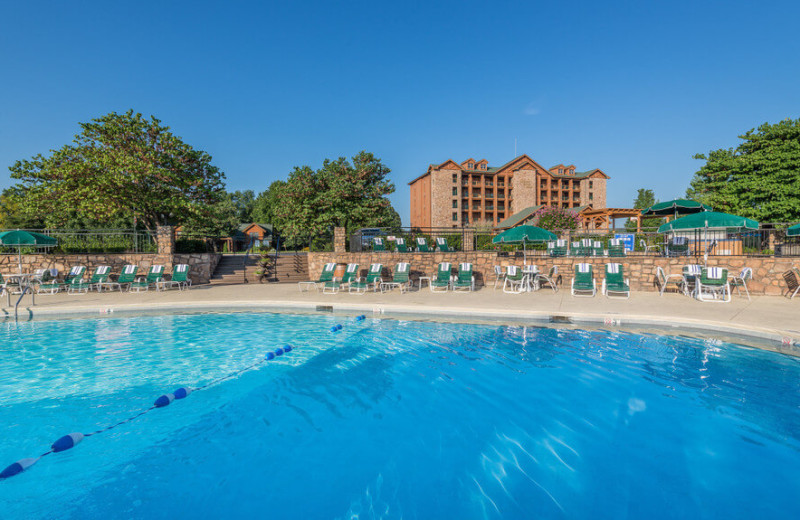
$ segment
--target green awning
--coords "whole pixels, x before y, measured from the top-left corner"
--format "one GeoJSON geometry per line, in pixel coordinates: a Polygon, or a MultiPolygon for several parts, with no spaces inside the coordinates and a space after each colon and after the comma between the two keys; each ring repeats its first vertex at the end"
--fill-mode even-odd
{"type": "Polygon", "coordinates": [[[658,229],[658,233],[665,233],[673,231],[690,230],[708,228],[743,228],[755,230],[759,229],[759,223],[751,219],[719,212],[705,211],[706,212],[697,213],[671,221],[662,225],[658,229]]]}
{"type": "Polygon", "coordinates": [[[557,236],[551,232],[539,227],[527,225],[523,225],[512,228],[502,232],[495,236],[492,241],[494,244],[507,243],[527,243],[549,241],[556,240],[557,236]]]}
{"type": "Polygon", "coordinates": [[[9,231],[0,233],[0,245],[7,246],[28,246],[51,247],[57,245],[57,240],[53,237],[39,233],[19,230],[9,231]]]}
{"type": "Polygon", "coordinates": [[[787,236],[800,236],[800,223],[799,223],[792,226],[787,229],[787,236]]]}
{"type": "Polygon", "coordinates": [[[658,203],[642,211],[642,217],[673,216],[691,214],[706,211],[713,211],[710,206],[692,200],[679,199],[658,203]]]}

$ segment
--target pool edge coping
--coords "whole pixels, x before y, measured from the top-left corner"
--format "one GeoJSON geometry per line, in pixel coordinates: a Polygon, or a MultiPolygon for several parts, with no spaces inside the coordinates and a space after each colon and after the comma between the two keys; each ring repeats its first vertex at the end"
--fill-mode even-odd
{"type": "MultiPolygon", "coordinates": [[[[286,310],[355,312],[368,313],[374,316],[400,317],[404,316],[449,318],[457,318],[461,321],[467,321],[471,318],[480,319],[503,319],[507,321],[521,321],[528,320],[541,323],[587,324],[611,327],[638,326],[655,326],[666,329],[688,328],[695,331],[724,333],[773,342],[775,349],[765,345],[751,345],[757,347],[800,357],[800,335],[790,331],[744,325],[733,325],[718,321],[645,315],[624,316],[619,314],[565,311],[557,313],[534,310],[521,310],[507,311],[471,308],[452,309],[443,307],[412,305],[315,302],[301,302],[281,300],[255,300],[246,302],[216,301],[206,301],[173,303],[125,304],[109,306],[88,305],[80,306],[69,306],[56,309],[21,309],[20,317],[26,321],[40,317],[50,318],[107,315],[117,313],[138,313],[151,311],[246,310],[286,310]]],[[[4,309],[2,315],[6,321],[14,318],[4,309]]]]}

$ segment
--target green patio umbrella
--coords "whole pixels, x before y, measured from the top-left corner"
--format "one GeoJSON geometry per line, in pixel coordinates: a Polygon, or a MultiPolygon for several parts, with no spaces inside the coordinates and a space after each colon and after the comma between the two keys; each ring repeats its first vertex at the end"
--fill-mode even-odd
{"type": "Polygon", "coordinates": [[[788,228],[786,232],[788,237],[789,236],[800,236],[800,223],[798,223],[788,228]]]}
{"type": "Polygon", "coordinates": [[[22,274],[21,253],[22,246],[49,247],[53,247],[57,245],[57,240],[50,236],[39,233],[20,230],[0,232],[0,246],[18,247],[18,260],[19,274],[22,274]]]}
{"type": "Polygon", "coordinates": [[[674,200],[658,203],[642,211],[642,217],[658,217],[673,216],[676,218],[680,215],[685,215],[708,211],[712,211],[711,207],[693,200],[681,199],[674,200]]]}
{"type": "Polygon", "coordinates": [[[509,244],[522,243],[524,257],[526,260],[526,244],[528,243],[552,241],[558,238],[554,233],[539,227],[528,225],[523,225],[508,229],[495,236],[492,240],[493,244],[498,244],[505,243],[509,244]]]}
{"type": "Polygon", "coordinates": [[[707,211],[686,216],[661,225],[658,229],[658,233],[666,233],[674,231],[701,229],[730,228],[743,228],[757,230],[759,227],[759,223],[751,219],[734,215],[718,212],[710,211],[707,211]]]}

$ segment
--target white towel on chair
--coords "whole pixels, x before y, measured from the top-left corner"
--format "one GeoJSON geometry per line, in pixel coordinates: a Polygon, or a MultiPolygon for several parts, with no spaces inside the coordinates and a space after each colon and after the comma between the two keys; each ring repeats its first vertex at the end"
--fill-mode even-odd
{"type": "Polygon", "coordinates": [[[436,240],[436,242],[440,245],[444,245],[445,243],[445,239],[442,237],[438,237],[436,240]]]}
{"type": "Polygon", "coordinates": [[[460,266],[460,270],[463,271],[470,271],[472,268],[472,264],[470,263],[461,263],[460,266]]]}
{"type": "Polygon", "coordinates": [[[404,272],[408,271],[409,267],[409,264],[407,263],[398,263],[397,266],[397,272],[401,273],[404,272]]]}
{"type": "Polygon", "coordinates": [[[405,245],[405,242],[403,238],[397,238],[396,240],[396,244],[399,245],[405,245]]]}
{"type": "Polygon", "coordinates": [[[682,245],[686,243],[686,237],[674,237],[672,242],[674,246],[675,245],[682,245]]]}
{"type": "Polygon", "coordinates": [[[556,241],[556,246],[559,247],[566,247],[566,240],[564,239],[560,239],[556,241]]]}
{"type": "Polygon", "coordinates": [[[507,271],[506,271],[508,276],[516,276],[517,272],[517,266],[507,266],[507,271]]]}
{"type": "Polygon", "coordinates": [[[358,265],[359,264],[348,264],[346,270],[348,273],[352,273],[357,269],[358,265]]]}
{"type": "Polygon", "coordinates": [[[416,240],[418,245],[426,245],[426,242],[425,238],[419,237],[416,240]]]}
{"type": "Polygon", "coordinates": [[[699,265],[695,264],[691,264],[686,266],[686,268],[687,274],[692,275],[699,275],[702,271],[702,267],[699,265]]]}
{"type": "Polygon", "coordinates": [[[607,272],[612,273],[619,273],[622,266],[618,263],[609,263],[611,264],[607,264],[607,272]]]}
{"type": "Polygon", "coordinates": [[[132,265],[126,265],[123,270],[124,273],[127,274],[132,274],[136,271],[137,267],[138,266],[132,265]]]}
{"type": "Polygon", "coordinates": [[[335,269],[336,265],[335,263],[327,263],[326,265],[325,263],[324,271],[332,271],[335,269]]]}
{"type": "Polygon", "coordinates": [[[155,265],[151,267],[151,272],[155,274],[157,273],[161,273],[163,270],[164,266],[162,265],[155,265]]]}
{"type": "Polygon", "coordinates": [[[621,245],[621,239],[612,239],[609,241],[609,245],[613,246],[617,246],[621,245]]]}
{"type": "Polygon", "coordinates": [[[707,269],[707,278],[712,279],[718,280],[722,278],[724,269],[719,267],[713,267],[707,269]]]}
{"type": "Polygon", "coordinates": [[[578,272],[583,273],[587,273],[591,271],[591,265],[587,263],[580,263],[576,266],[578,267],[578,272]]]}
{"type": "Polygon", "coordinates": [[[370,268],[370,272],[373,273],[377,273],[381,271],[382,267],[382,265],[380,264],[372,264],[370,268]]]}
{"type": "Polygon", "coordinates": [[[179,272],[183,272],[187,271],[189,266],[186,264],[181,264],[177,266],[176,271],[179,272]]]}
{"type": "Polygon", "coordinates": [[[439,269],[440,271],[445,270],[449,271],[451,267],[451,264],[447,262],[444,262],[439,264],[439,269]]]}
{"type": "Polygon", "coordinates": [[[375,238],[374,241],[375,244],[378,245],[383,245],[383,243],[382,238],[375,238]]]}
{"type": "Polygon", "coordinates": [[[69,274],[72,276],[79,274],[82,271],[83,267],[81,266],[73,266],[71,269],[69,274]]]}
{"type": "Polygon", "coordinates": [[[108,266],[98,266],[96,270],[96,274],[105,274],[109,271],[110,267],[108,266]]]}

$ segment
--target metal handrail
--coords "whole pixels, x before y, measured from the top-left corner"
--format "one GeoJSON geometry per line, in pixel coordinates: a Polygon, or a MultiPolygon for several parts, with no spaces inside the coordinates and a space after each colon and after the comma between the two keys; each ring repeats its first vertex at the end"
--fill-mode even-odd
{"type": "Polygon", "coordinates": [[[243,261],[243,283],[247,284],[249,282],[247,278],[247,266],[250,254],[254,245],[254,241],[251,239],[248,247],[245,253],[243,261]]]}
{"type": "MultiPolygon", "coordinates": [[[[18,319],[18,307],[27,291],[32,287],[30,284],[26,284],[23,289],[21,285],[21,293],[15,305],[15,321],[19,320],[18,319]]],[[[35,293],[31,291],[32,299],[32,305],[35,305],[35,293]]],[[[10,304],[10,292],[9,294],[9,306],[10,304]]]]}

